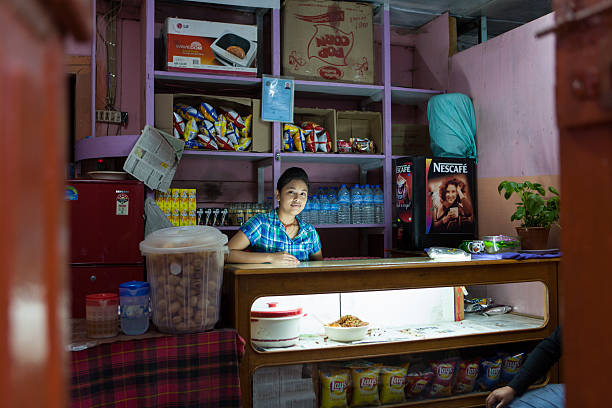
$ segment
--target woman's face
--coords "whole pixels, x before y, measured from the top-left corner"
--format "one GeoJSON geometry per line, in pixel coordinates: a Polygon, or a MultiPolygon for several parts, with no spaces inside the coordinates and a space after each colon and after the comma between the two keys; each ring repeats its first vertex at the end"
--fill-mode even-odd
{"type": "Polygon", "coordinates": [[[452,203],[456,200],[457,196],[457,189],[456,185],[452,184],[449,184],[446,189],[446,194],[445,201],[448,203],[452,203]]]}
{"type": "Polygon", "coordinates": [[[301,180],[296,179],[291,181],[281,189],[280,193],[276,190],[276,197],[279,202],[279,209],[286,213],[292,214],[294,216],[299,214],[304,209],[308,195],[308,189],[306,183],[301,180]]]}

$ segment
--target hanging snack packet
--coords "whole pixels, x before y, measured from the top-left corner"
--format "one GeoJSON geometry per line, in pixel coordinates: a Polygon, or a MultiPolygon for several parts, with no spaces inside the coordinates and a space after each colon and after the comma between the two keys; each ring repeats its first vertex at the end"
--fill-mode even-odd
{"type": "Polygon", "coordinates": [[[327,153],[331,152],[332,148],[332,144],[331,139],[328,132],[324,129],[323,130],[319,132],[315,132],[316,136],[316,150],[319,151],[327,153]]]}
{"type": "Polygon", "coordinates": [[[338,153],[348,153],[352,152],[352,149],[351,142],[347,140],[337,140],[337,149],[338,153]]]}
{"type": "Polygon", "coordinates": [[[479,373],[479,362],[476,360],[466,360],[459,362],[457,367],[456,382],[454,388],[454,392],[457,394],[468,393],[473,391],[475,387],[477,378],[479,373]]]}
{"type": "Polygon", "coordinates": [[[497,387],[500,379],[501,368],[502,362],[501,357],[496,359],[490,359],[482,361],[480,367],[480,374],[477,383],[480,390],[491,390],[497,387]]]}
{"type": "Polygon", "coordinates": [[[320,407],[323,408],[348,407],[347,391],[349,383],[350,371],[343,369],[323,369],[319,371],[321,387],[320,399],[320,407]]]}
{"type": "Polygon", "coordinates": [[[185,129],[185,123],[183,119],[178,113],[174,112],[173,113],[173,133],[174,137],[181,139],[182,139],[185,129]]]}
{"type": "Polygon", "coordinates": [[[242,137],[234,147],[235,151],[247,151],[252,142],[252,138],[248,137],[242,137]]]}
{"type": "Polygon", "coordinates": [[[525,358],[525,353],[520,353],[515,355],[509,355],[507,354],[502,356],[502,364],[501,377],[500,379],[502,383],[506,384],[510,382],[516,375],[525,358]]]}
{"type": "Polygon", "coordinates": [[[404,390],[407,371],[407,368],[403,367],[382,366],[380,370],[380,403],[385,404],[400,403],[405,402],[405,395],[404,390]]]}
{"type": "Polygon", "coordinates": [[[212,150],[217,150],[219,149],[217,144],[214,138],[207,134],[198,134],[198,138],[197,140],[202,144],[205,149],[212,150]]]}
{"type": "Polygon", "coordinates": [[[351,402],[351,407],[365,406],[380,405],[378,381],[380,368],[379,366],[372,366],[368,367],[357,367],[351,369],[351,375],[353,387],[351,402]]]}
{"type": "Polygon", "coordinates": [[[415,371],[407,373],[405,383],[405,394],[407,398],[416,398],[424,394],[424,391],[434,376],[433,372],[429,370],[425,371],[415,371]]]}
{"type": "Polygon", "coordinates": [[[429,363],[434,375],[428,395],[432,397],[440,397],[452,395],[452,389],[453,377],[456,364],[456,361],[449,360],[445,361],[433,361],[429,363]]]}
{"type": "Polygon", "coordinates": [[[252,114],[247,115],[244,119],[245,126],[241,129],[240,130],[240,135],[242,138],[246,138],[250,136],[251,130],[252,114]]]}
{"type": "Polygon", "coordinates": [[[185,128],[183,135],[184,140],[187,141],[196,139],[199,132],[199,130],[195,119],[191,118],[193,119],[189,119],[185,128]]]}
{"type": "Polygon", "coordinates": [[[232,122],[238,129],[242,129],[246,126],[241,116],[235,111],[231,109],[221,107],[220,109],[223,113],[224,116],[226,116],[227,120],[232,122]]]}
{"type": "Polygon", "coordinates": [[[218,121],[218,116],[219,116],[216,111],[210,104],[203,102],[201,102],[199,106],[199,110],[206,120],[210,121],[210,122],[214,123],[218,121]]]}

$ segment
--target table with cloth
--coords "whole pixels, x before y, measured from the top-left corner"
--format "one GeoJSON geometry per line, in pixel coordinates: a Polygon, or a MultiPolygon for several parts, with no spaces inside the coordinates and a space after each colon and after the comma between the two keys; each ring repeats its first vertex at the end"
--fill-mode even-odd
{"type": "Polygon", "coordinates": [[[71,352],[71,408],[98,407],[241,407],[241,399],[238,362],[244,351],[244,342],[235,330],[228,329],[189,334],[171,335],[160,333],[152,329],[140,336],[129,336],[121,335],[107,339],[87,339],[83,332],[84,322],[74,320],[72,342],[69,348],[71,352]]]}

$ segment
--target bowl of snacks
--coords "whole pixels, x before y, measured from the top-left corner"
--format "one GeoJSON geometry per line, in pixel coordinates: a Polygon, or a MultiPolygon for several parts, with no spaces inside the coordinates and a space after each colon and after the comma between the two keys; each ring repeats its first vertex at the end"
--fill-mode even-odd
{"type": "Polygon", "coordinates": [[[344,315],[339,319],[331,323],[324,325],[325,334],[332,340],[342,342],[348,342],[362,340],[366,336],[370,326],[368,322],[365,322],[354,316],[350,315],[344,315]]]}

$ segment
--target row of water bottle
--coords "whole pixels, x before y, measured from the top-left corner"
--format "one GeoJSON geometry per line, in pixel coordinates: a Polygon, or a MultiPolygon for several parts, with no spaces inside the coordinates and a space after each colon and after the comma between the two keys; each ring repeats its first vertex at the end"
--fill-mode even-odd
{"type": "Polygon", "coordinates": [[[303,211],[300,215],[303,220],[311,224],[380,224],[384,223],[384,199],[383,192],[379,185],[374,186],[366,185],[364,186],[356,184],[349,189],[344,183],[340,189],[333,187],[328,188],[324,187],[320,188],[315,195],[309,197],[305,207],[303,211]]]}

